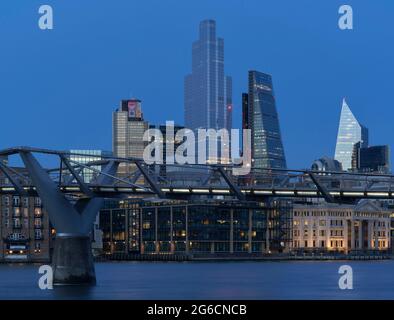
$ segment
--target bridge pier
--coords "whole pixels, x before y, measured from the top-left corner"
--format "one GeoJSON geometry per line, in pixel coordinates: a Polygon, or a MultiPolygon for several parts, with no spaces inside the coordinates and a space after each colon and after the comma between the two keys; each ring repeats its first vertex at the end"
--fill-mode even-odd
{"type": "Polygon", "coordinates": [[[81,235],[75,234],[57,234],[55,241],[55,245],[52,259],[53,275],[53,285],[96,285],[96,280],[91,245],[91,241],[90,237],[82,234],[81,235]]]}
{"type": "MultiPolygon", "coordinates": [[[[52,224],[57,233],[54,250],[52,258],[53,276],[53,285],[94,285],[96,281],[91,245],[90,233],[92,228],[93,222],[103,203],[103,199],[97,197],[92,193],[79,175],[71,166],[65,158],[61,156],[61,160],[68,166],[71,173],[82,189],[86,191],[87,196],[80,199],[75,202],[70,201],[58,188],[58,185],[53,181],[30,151],[23,151],[20,155],[43,203],[44,207],[48,213],[52,224]]],[[[96,179],[98,184],[106,184],[112,181],[118,167],[118,162],[110,161],[101,172],[101,173],[96,179]]]]}

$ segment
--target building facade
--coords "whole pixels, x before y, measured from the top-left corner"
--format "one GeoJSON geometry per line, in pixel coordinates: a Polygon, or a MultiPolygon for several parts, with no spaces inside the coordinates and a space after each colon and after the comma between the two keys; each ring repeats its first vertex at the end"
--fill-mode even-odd
{"type": "Polygon", "coordinates": [[[391,226],[390,217],[391,211],[383,208],[380,204],[367,200],[362,200],[356,205],[323,204],[315,205],[294,205],[293,216],[293,251],[338,252],[349,253],[353,251],[389,251],[391,244],[390,234],[391,226]]]}
{"type": "Polygon", "coordinates": [[[334,159],[327,157],[322,157],[322,158],[315,160],[310,168],[314,171],[321,171],[338,172],[342,171],[342,166],[340,162],[334,159]]]}
{"type": "Polygon", "coordinates": [[[352,168],[352,158],[354,146],[356,143],[360,142],[360,147],[363,148],[368,147],[368,129],[359,123],[355,117],[347,104],[345,99],[343,99],[338,132],[335,153],[335,160],[339,161],[342,165],[343,170],[347,171],[352,168]]]}
{"type": "Polygon", "coordinates": [[[272,79],[271,75],[256,71],[249,71],[248,76],[249,81],[248,86],[248,95],[244,94],[242,98],[243,104],[243,126],[247,125],[247,129],[251,129],[252,147],[252,167],[259,169],[279,168],[283,169],[287,167],[283,144],[282,141],[278,115],[277,111],[272,79]]]}
{"type": "MultiPolygon", "coordinates": [[[[113,132],[112,136],[113,142],[113,153],[115,157],[120,157],[124,158],[131,157],[142,158],[144,150],[147,144],[147,142],[143,140],[144,133],[149,127],[148,122],[144,121],[141,105],[141,100],[135,99],[121,100],[120,108],[113,113],[113,132]]],[[[130,164],[122,163],[119,167],[118,174],[125,176],[132,174],[136,169],[135,164],[130,164]]]]}
{"type": "MultiPolygon", "coordinates": [[[[81,164],[85,165],[90,162],[103,160],[102,156],[111,156],[113,152],[98,150],[79,150],[75,149],[70,151],[71,154],[67,157],[71,162],[74,161],[81,164]]],[[[97,176],[97,172],[95,172],[87,168],[83,168],[79,174],[83,177],[84,182],[89,183],[92,181],[95,176],[97,176]]],[[[101,166],[91,166],[92,169],[99,171],[101,171],[101,166]]],[[[76,165],[73,162],[72,165],[76,165]]]]}
{"type": "Polygon", "coordinates": [[[174,254],[209,255],[220,255],[247,254],[260,255],[275,252],[285,252],[290,243],[291,216],[292,204],[287,200],[276,200],[269,203],[239,203],[224,201],[205,201],[189,203],[184,201],[129,201],[107,201],[106,207],[100,212],[100,227],[103,231],[103,249],[105,253],[174,254]]]}
{"type": "Polygon", "coordinates": [[[1,225],[0,223],[0,261],[13,262],[46,262],[50,261],[50,250],[52,239],[52,234],[50,226],[48,214],[44,211],[40,199],[36,197],[23,197],[11,195],[2,195],[0,198],[1,225]]]}
{"type": "Polygon", "coordinates": [[[187,129],[195,130],[199,128],[206,129],[214,129],[219,130],[225,128],[230,131],[232,125],[232,81],[231,77],[225,75],[224,60],[224,39],[216,37],[216,22],[213,20],[205,20],[200,23],[199,30],[199,39],[192,44],[192,72],[184,78],[184,109],[185,125],[187,129]]]}
{"type": "Polygon", "coordinates": [[[354,147],[352,159],[352,171],[363,173],[378,173],[387,174],[391,172],[390,161],[390,147],[387,145],[379,146],[361,147],[361,143],[356,143],[354,147]]]}
{"type": "MultiPolygon", "coordinates": [[[[52,229],[49,221],[49,217],[43,208],[40,198],[36,197],[24,197],[11,194],[4,194],[0,196],[0,261],[9,262],[46,262],[50,261],[50,257],[52,242],[52,229]]],[[[0,170],[0,184],[5,185],[10,185],[10,182],[0,170]]],[[[13,168],[16,172],[20,172],[21,168],[13,168]]]]}

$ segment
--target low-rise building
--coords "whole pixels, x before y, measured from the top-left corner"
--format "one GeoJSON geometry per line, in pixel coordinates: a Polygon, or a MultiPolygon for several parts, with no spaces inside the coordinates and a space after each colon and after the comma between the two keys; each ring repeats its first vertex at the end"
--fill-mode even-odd
{"type": "Polygon", "coordinates": [[[260,255],[275,252],[285,252],[290,245],[292,201],[281,199],[283,200],[274,200],[268,203],[235,202],[226,200],[195,201],[191,202],[183,201],[165,201],[161,200],[143,201],[136,200],[118,201],[107,201],[105,208],[100,211],[100,228],[103,232],[103,251],[108,254],[119,253],[164,254],[180,254],[221,256],[232,255],[260,255]]]}
{"type": "Polygon", "coordinates": [[[387,251],[391,248],[390,229],[390,217],[391,211],[384,208],[377,202],[366,200],[362,200],[356,205],[327,204],[327,203],[314,205],[310,204],[294,205],[293,214],[293,246],[292,250],[299,251],[314,251],[327,252],[334,251],[348,253],[355,251],[387,251]]]}
{"type": "Polygon", "coordinates": [[[34,197],[23,197],[12,195],[4,195],[0,197],[0,211],[1,215],[0,232],[0,261],[37,262],[46,262],[50,261],[51,234],[51,230],[48,216],[43,209],[40,198],[34,197]]]}

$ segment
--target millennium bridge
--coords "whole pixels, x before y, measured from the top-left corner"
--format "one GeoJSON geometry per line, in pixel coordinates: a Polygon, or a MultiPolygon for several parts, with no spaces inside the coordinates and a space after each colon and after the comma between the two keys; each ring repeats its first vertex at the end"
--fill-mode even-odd
{"type": "Polygon", "coordinates": [[[394,200],[394,176],[382,174],[364,174],[345,172],[279,169],[252,169],[247,175],[234,175],[234,165],[205,165],[147,164],[141,158],[122,158],[110,156],[99,156],[27,147],[17,147],[0,150],[0,157],[18,157],[23,166],[12,166],[0,161],[0,195],[10,194],[15,195],[40,197],[53,226],[57,231],[52,262],[54,273],[54,284],[95,284],[95,275],[89,235],[94,221],[105,199],[151,198],[192,200],[202,198],[231,199],[241,201],[266,201],[272,198],[282,197],[291,198],[322,198],[329,203],[354,203],[363,198],[394,200]],[[43,157],[55,159],[57,166],[52,168],[45,168],[38,159],[43,157]],[[88,162],[76,161],[87,157],[101,159],[88,162]],[[88,172],[90,179],[85,178],[88,172]]]}

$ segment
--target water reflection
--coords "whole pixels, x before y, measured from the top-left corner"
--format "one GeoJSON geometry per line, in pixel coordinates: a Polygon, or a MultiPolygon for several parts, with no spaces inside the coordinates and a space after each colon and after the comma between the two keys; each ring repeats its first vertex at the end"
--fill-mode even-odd
{"type": "Polygon", "coordinates": [[[0,265],[0,299],[82,299],[245,299],[394,299],[394,260],[365,262],[359,261],[344,262],[340,261],[328,262],[217,262],[144,262],[100,263],[96,264],[97,286],[55,286],[53,290],[39,290],[38,285],[38,266],[32,265],[0,265]],[[342,264],[351,265],[353,269],[354,283],[354,290],[340,290],[338,286],[339,275],[338,270],[342,264]]]}
{"type": "Polygon", "coordinates": [[[93,297],[92,293],[94,289],[94,286],[63,286],[55,285],[52,291],[52,298],[58,300],[70,299],[75,300],[88,300],[93,299],[93,297]]]}

